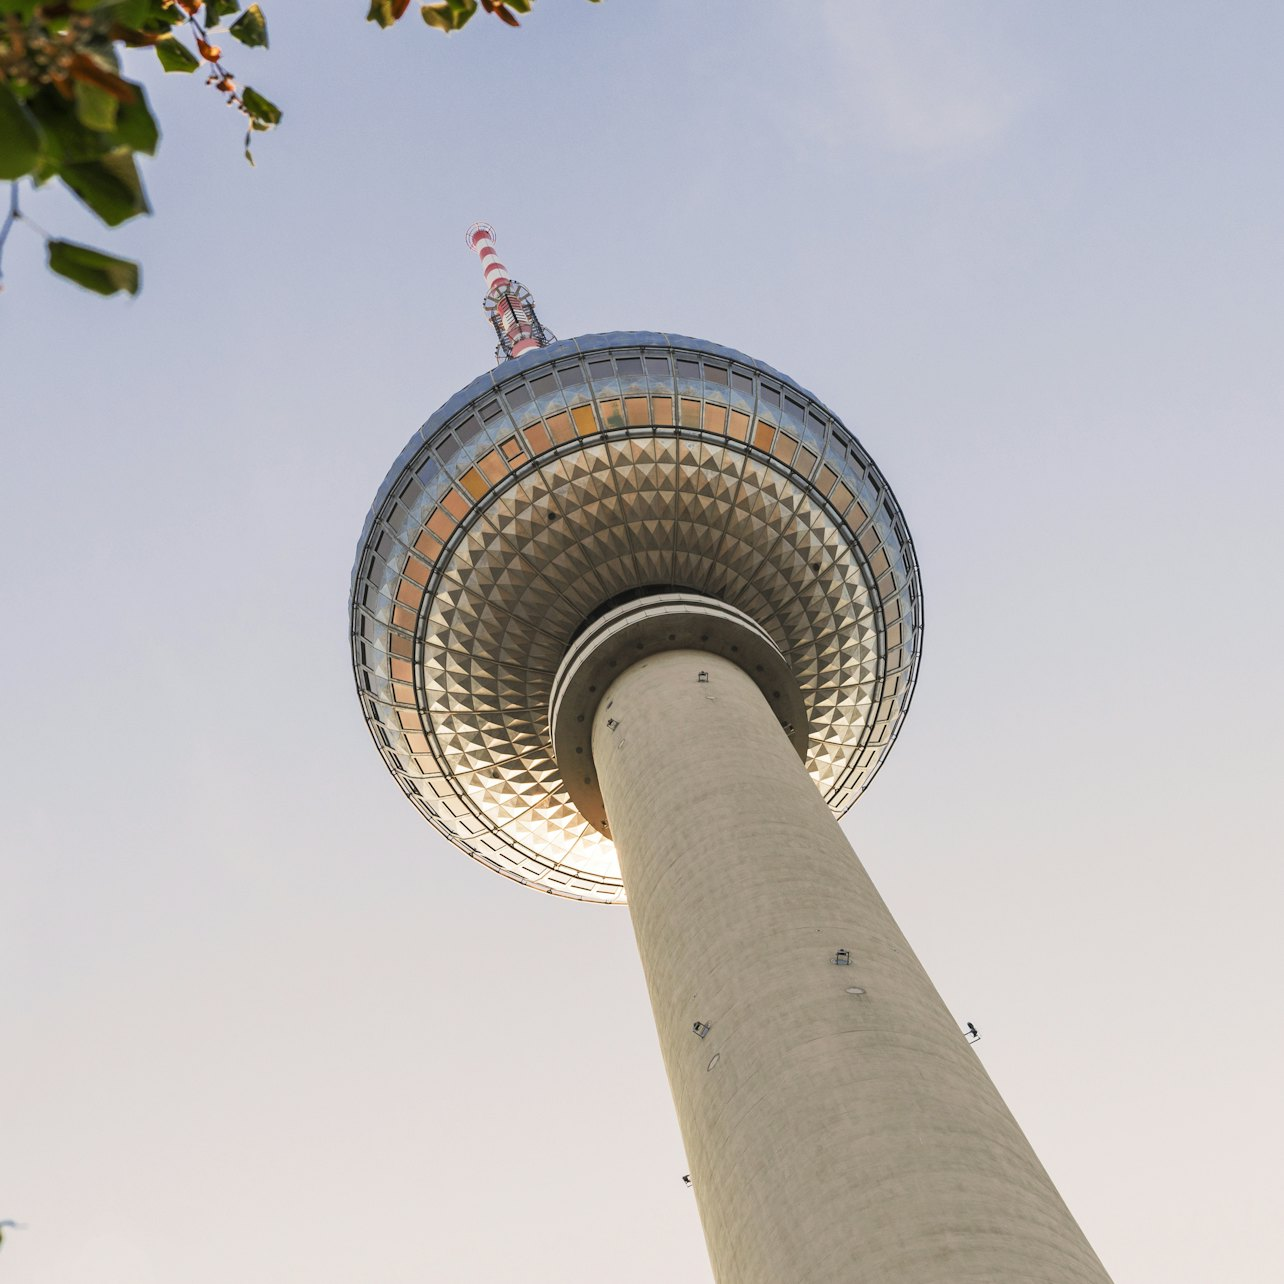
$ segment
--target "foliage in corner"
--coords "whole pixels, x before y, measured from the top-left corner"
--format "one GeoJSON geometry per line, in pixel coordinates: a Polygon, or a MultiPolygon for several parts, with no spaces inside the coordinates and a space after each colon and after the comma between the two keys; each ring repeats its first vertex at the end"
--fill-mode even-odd
{"type": "MultiPolygon", "coordinates": [[[[249,160],[252,135],[280,122],[281,110],[250,88],[240,89],[222,61],[222,49],[209,38],[241,5],[227,0],[66,0],[62,3],[42,3],[38,0],[0,0],[0,180],[28,179],[37,186],[57,179],[106,224],[111,227],[150,211],[135,157],[154,154],[161,136],[142,85],[121,75],[119,48],[152,47],[164,72],[192,73],[204,67],[206,83],[246,118],[245,154],[249,160]]],[[[138,292],[138,265],[77,244],[47,238],[50,269],[97,293],[138,292]]],[[[260,6],[253,3],[228,25],[227,34],[248,47],[268,47],[267,25],[260,6]]],[[[15,185],[4,232],[22,217],[15,185]]]]}
{"type": "MultiPolygon", "coordinates": [[[[36,187],[57,179],[109,227],[150,211],[135,157],[154,154],[161,136],[142,85],[121,75],[119,48],[152,48],[164,73],[190,74],[204,69],[206,82],[246,118],[245,155],[252,165],[252,137],[281,123],[282,110],[253,88],[240,88],[222,61],[223,50],[210,36],[222,31],[248,48],[268,48],[268,27],[259,3],[242,8],[237,0],[0,0],[0,180],[11,181],[9,208],[0,225],[0,257],[12,226],[26,219],[20,207],[18,180],[29,179],[36,187]]],[[[97,293],[139,292],[138,264],[43,234],[47,243],[49,267],[55,272],[97,293]]],[[[461,29],[481,10],[516,28],[519,14],[530,14],[534,0],[437,0],[419,5],[425,24],[447,33],[461,29]]],[[[367,20],[387,29],[410,9],[410,0],[369,0],[367,20]]]]}
{"type": "MultiPolygon", "coordinates": [[[[517,15],[530,13],[535,0],[437,0],[433,3],[420,4],[420,12],[425,24],[449,34],[465,26],[480,9],[512,27],[520,26],[517,15]]],[[[409,8],[410,0],[371,0],[367,20],[387,28],[403,17],[409,8]]]]}

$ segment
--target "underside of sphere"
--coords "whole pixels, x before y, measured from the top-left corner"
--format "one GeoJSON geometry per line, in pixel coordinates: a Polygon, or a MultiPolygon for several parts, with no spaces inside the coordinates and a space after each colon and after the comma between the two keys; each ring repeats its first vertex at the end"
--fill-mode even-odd
{"type": "Polygon", "coordinates": [[[615,848],[573,805],[553,753],[548,711],[553,678],[572,641],[609,604],[654,591],[696,592],[748,614],[786,659],[806,706],[806,766],[834,814],[845,811],[882,763],[910,700],[920,651],[922,616],[918,569],[907,528],[891,491],[861,445],[823,405],[772,368],[704,341],[628,331],[561,342],[505,363],[449,401],[409,443],[386,480],[367,521],[352,579],[352,646],[359,693],[375,743],[402,788],[432,823],[476,859],[514,879],[554,894],[595,901],[624,900],[615,848]]]}

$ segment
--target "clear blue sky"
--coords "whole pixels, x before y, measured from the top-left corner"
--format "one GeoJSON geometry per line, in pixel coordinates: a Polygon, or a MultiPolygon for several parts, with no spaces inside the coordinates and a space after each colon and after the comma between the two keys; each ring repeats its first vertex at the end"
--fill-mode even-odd
{"type": "Polygon", "coordinates": [[[923,561],[928,630],[920,687],[897,750],[846,828],[956,1015],[982,1028],[981,1056],[1119,1284],[1258,1283],[1284,1277],[1277,1160],[1283,1144],[1279,829],[1284,240],[1284,12],[1277,4],[760,3],[753,0],[542,0],[518,33],[482,21],[447,41],[410,18],[393,33],[366,26],[362,2],[272,2],[270,53],[232,49],[233,69],[286,109],[252,171],[240,160],[238,123],[197,81],[146,73],[166,138],[145,172],[156,216],[110,234],[56,192],[27,202],[43,226],[144,260],[143,296],[103,302],[45,274],[31,232],[14,231],[0,304],[4,642],[0,926],[0,1215],[30,1222],[0,1249],[5,1284],[309,1284],[708,1283],[710,1276],[626,913],[540,898],[471,864],[422,823],[371,750],[348,674],[345,602],[354,544],[376,486],[404,441],[440,402],[492,363],[480,273],[462,231],[482,217],[557,334],[648,327],[703,336],[768,360],[814,390],[858,432],[898,491],[923,561]]]}

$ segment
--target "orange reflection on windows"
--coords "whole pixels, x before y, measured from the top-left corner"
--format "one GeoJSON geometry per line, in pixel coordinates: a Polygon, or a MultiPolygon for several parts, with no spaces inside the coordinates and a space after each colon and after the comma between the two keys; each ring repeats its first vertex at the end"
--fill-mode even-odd
{"type": "Polygon", "coordinates": [[[416,551],[430,562],[434,562],[441,551],[442,543],[434,534],[424,529],[414,543],[416,551]]]}
{"type": "Polygon", "coordinates": [[[420,731],[422,730],[417,711],[411,710],[398,710],[397,713],[398,720],[403,730],[412,731],[420,731]]]}
{"type": "Polygon", "coordinates": [[[647,401],[646,397],[629,397],[624,400],[627,423],[631,425],[646,425],[649,421],[649,417],[647,401]]]}
{"type": "Polygon", "coordinates": [[[559,412],[548,419],[548,427],[556,444],[563,444],[573,439],[575,434],[570,418],[565,412],[559,412]]]}
{"type": "Polygon", "coordinates": [[[722,433],[726,430],[727,412],[725,407],[714,404],[706,404],[704,418],[704,426],[707,431],[722,433]]]}
{"type": "Polygon", "coordinates": [[[393,678],[409,683],[413,681],[412,664],[407,660],[397,659],[393,659],[390,666],[393,678]]]}
{"type": "Polygon", "coordinates": [[[418,611],[423,595],[423,587],[409,580],[402,579],[399,584],[396,599],[403,605],[418,611]]]}
{"type": "Polygon", "coordinates": [[[656,425],[669,426],[674,425],[674,406],[672,397],[654,396],[652,400],[653,412],[653,421],[656,425]]]}
{"type": "Polygon", "coordinates": [[[599,407],[604,427],[609,428],[621,427],[624,423],[624,419],[620,400],[615,399],[599,402],[599,407]]]}
{"type": "Polygon", "coordinates": [[[541,453],[551,448],[552,442],[548,430],[542,423],[536,422],[525,429],[525,434],[528,444],[535,453],[541,453]]]}
{"type": "Polygon", "coordinates": [[[775,430],[773,425],[760,420],[755,427],[753,439],[753,445],[759,449],[766,451],[770,449],[772,439],[775,430]]]}
{"type": "Polygon", "coordinates": [[[447,540],[457,524],[455,519],[442,508],[436,508],[433,512],[427,524],[427,529],[440,539],[443,543],[447,540]]]}
{"type": "Polygon", "coordinates": [[[492,485],[502,479],[508,473],[499,451],[492,450],[479,460],[476,466],[478,470],[485,478],[488,483],[492,485]]]}
{"type": "Polygon", "coordinates": [[[502,450],[505,458],[511,461],[522,452],[522,446],[515,435],[507,438],[499,444],[502,450]]]}
{"type": "Polygon", "coordinates": [[[405,683],[394,681],[392,685],[393,699],[399,703],[410,704],[415,704],[415,697],[412,685],[405,683]]]}
{"type": "Polygon", "coordinates": [[[793,463],[794,469],[805,477],[810,477],[817,461],[817,455],[806,447],[800,447],[793,463]]]}
{"type": "MultiPolygon", "coordinates": [[[[831,497],[833,503],[840,515],[845,514],[855,499],[853,492],[840,480],[835,487],[831,497]]],[[[849,524],[856,525],[854,521],[849,518],[849,524]]]]}
{"type": "MultiPolygon", "coordinates": [[[[413,653],[413,642],[411,638],[402,634],[392,633],[390,637],[390,644],[389,649],[394,656],[401,656],[409,659],[413,653]]],[[[394,675],[395,673],[395,661],[394,663],[394,675]]]]}
{"type": "Polygon", "coordinates": [[[476,468],[470,468],[460,477],[459,482],[474,500],[480,500],[487,492],[489,488],[485,479],[476,468]]]}
{"type": "Polygon", "coordinates": [[[403,605],[395,605],[393,612],[393,622],[396,626],[409,630],[414,630],[417,620],[416,612],[403,605]]]}
{"type": "Polygon", "coordinates": [[[587,405],[582,405],[572,408],[571,414],[577,433],[581,436],[586,436],[598,432],[599,428],[591,406],[587,405]]]}
{"type": "Polygon", "coordinates": [[[699,401],[688,398],[680,398],[680,422],[682,426],[698,428],[701,424],[701,410],[699,401]]]}
{"type": "Polygon", "coordinates": [[[792,461],[798,444],[797,440],[785,433],[779,432],[771,449],[774,456],[787,464],[792,461]]]}
{"type": "Polygon", "coordinates": [[[827,464],[822,466],[814,484],[821,493],[827,496],[837,480],[837,476],[827,464]]]}
{"type": "Polygon", "coordinates": [[[421,585],[426,584],[430,573],[429,569],[415,558],[408,555],[403,570],[403,575],[421,585]]]}
{"type": "Polygon", "coordinates": [[[404,738],[412,753],[417,754],[429,754],[429,749],[427,739],[422,733],[408,731],[404,733],[404,738]]]}
{"type": "Polygon", "coordinates": [[[458,520],[465,516],[471,506],[458,491],[448,489],[440,502],[442,507],[458,520]]]}
{"type": "Polygon", "coordinates": [[[739,411],[732,411],[730,417],[730,424],[728,430],[730,436],[741,441],[748,441],[750,419],[748,415],[739,411]]]}

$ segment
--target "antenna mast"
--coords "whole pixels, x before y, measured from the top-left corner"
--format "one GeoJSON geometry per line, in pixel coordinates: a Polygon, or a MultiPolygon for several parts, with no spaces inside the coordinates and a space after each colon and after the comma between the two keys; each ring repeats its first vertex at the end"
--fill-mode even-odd
{"type": "Polygon", "coordinates": [[[483,307],[494,328],[499,341],[496,348],[496,360],[501,362],[537,348],[547,347],[556,337],[542,326],[537,316],[533,297],[524,285],[511,279],[507,269],[495,251],[495,230],[486,223],[474,223],[466,233],[467,244],[481,259],[488,292],[483,301],[483,307]]]}

